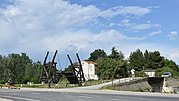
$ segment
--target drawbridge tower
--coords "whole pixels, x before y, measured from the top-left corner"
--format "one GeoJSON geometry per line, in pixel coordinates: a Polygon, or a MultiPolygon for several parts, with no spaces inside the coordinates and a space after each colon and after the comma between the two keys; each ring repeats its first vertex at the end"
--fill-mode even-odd
{"type": "Polygon", "coordinates": [[[49,52],[47,52],[47,53],[44,60],[43,67],[41,75],[41,82],[48,83],[49,88],[50,87],[50,83],[54,82],[52,83],[58,83],[58,82],[62,76],[62,72],[56,69],[58,68],[56,66],[57,62],[55,62],[55,59],[58,51],[56,50],[52,60],[53,61],[47,62],[48,55],[49,57],[49,52]]]}
{"type": "Polygon", "coordinates": [[[76,54],[78,61],[78,63],[74,64],[71,59],[69,55],[67,55],[67,56],[69,60],[71,65],[70,66],[70,70],[72,71],[66,71],[68,72],[64,73],[65,76],[68,80],[70,85],[71,84],[77,84],[81,86],[83,82],[84,84],[85,80],[83,69],[82,66],[81,61],[78,54],[76,54]]]}
{"type": "Polygon", "coordinates": [[[56,83],[54,84],[58,83],[62,76],[65,76],[69,82],[69,84],[77,84],[81,86],[85,81],[85,79],[82,67],[81,61],[78,54],[76,54],[78,61],[78,63],[76,64],[73,63],[69,55],[67,55],[67,56],[69,60],[71,65],[70,66],[70,70],[68,71],[59,71],[56,66],[57,64],[57,62],[55,62],[55,59],[58,51],[56,50],[54,55],[52,59],[52,61],[48,62],[47,61],[48,55],[49,57],[49,52],[47,52],[47,53],[44,60],[43,64],[43,68],[42,69],[40,81],[45,83],[49,83],[48,84],[49,89],[51,87],[51,83],[56,83]]]}

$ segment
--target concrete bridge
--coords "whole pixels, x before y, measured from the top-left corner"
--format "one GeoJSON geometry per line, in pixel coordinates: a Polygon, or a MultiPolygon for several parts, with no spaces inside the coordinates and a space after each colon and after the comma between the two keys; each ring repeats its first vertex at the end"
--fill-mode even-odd
{"type": "Polygon", "coordinates": [[[102,88],[100,87],[108,86],[107,89],[110,88],[108,89],[112,88],[117,90],[126,91],[138,91],[147,92],[145,91],[150,92],[159,92],[170,93],[179,92],[179,81],[175,79],[171,78],[159,77],[137,77],[133,78],[131,77],[129,78],[125,78],[114,80],[112,84],[112,82],[109,82],[97,85],[92,86],[80,87],[72,88],[75,89],[81,89],[96,90],[102,88]],[[110,85],[111,85],[114,84],[113,87],[110,87],[110,85]]]}
{"type": "Polygon", "coordinates": [[[165,77],[167,78],[163,77],[144,77],[146,78],[129,79],[131,80],[127,79],[129,80],[124,80],[127,82],[118,82],[120,83],[116,84],[118,88],[119,86],[118,90],[129,90],[127,89],[131,90],[130,89],[135,91],[136,90],[135,87],[139,87],[139,89],[142,89],[140,90],[145,91],[145,89],[151,92],[161,92],[170,93],[175,92],[179,89],[176,90],[175,88],[179,87],[179,81],[175,79],[168,77],[170,78],[165,77]]]}

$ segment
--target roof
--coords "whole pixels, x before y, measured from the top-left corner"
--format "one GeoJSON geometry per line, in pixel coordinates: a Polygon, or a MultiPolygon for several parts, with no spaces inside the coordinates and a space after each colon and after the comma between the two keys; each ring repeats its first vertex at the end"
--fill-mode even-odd
{"type": "Polygon", "coordinates": [[[88,63],[89,64],[93,64],[95,65],[98,64],[92,61],[89,61],[85,60],[83,61],[88,63]]]}
{"type": "Polygon", "coordinates": [[[145,72],[156,72],[156,70],[142,70],[145,72]]]}

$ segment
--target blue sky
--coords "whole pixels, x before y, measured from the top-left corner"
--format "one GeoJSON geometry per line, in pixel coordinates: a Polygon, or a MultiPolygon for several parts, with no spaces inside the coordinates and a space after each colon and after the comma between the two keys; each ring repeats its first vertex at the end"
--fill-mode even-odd
{"type": "Polygon", "coordinates": [[[178,35],[179,27],[179,14],[177,11],[179,8],[179,0],[132,0],[37,0],[0,0],[0,54],[6,55],[13,52],[18,53],[24,52],[28,54],[34,61],[38,60],[43,61],[46,51],[50,51],[52,54],[57,48],[59,51],[58,55],[61,62],[62,67],[65,67],[67,63],[66,55],[69,54],[74,58],[75,57],[75,53],[79,53],[82,59],[87,59],[90,53],[96,49],[100,48],[105,50],[110,55],[111,48],[114,46],[125,54],[127,59],[131,52],[139,48],[143,51],[147,50],[152,51],[160,51],[162,56],[172,60],[179,64],[179,45],[178,47],[179,39],[178,35]]]}

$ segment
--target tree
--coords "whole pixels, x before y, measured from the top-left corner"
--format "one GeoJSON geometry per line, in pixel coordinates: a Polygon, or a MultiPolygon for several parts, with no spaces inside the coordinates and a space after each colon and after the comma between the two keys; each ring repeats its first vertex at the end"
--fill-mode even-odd
{"type": "Polygon", "coordinates": [[[116,47],[113,47],[110,55],[109,56],[110,58],[122,60],[124,59],[124,55],[121,51],[119,52],[114,48],[116,47]]]}
{"type": "Polygon", "coordinates": [[[144,58],[143,53],[139,50],[141,49],[137,49],[136,51],[131,53],[129,57],[129,64],[130,68],[132,68],[139,71],[142,70],[143,70],[144,64],[144,58]]]}
{"type": "Polygon", "coordinates": [[[90,56],[88,60],[92,61],[96,61],[98,59],[102,58],[106,58],[107,56],[107,55],[104,50],[100,49],[97,49],[91,53],[90,52],[90,56]]]}
{"type": "Polygon", "coordinates": [[[23,83],[32,82],[31,78],[32,80],[34,73],[34,72],[32,68],[32,64],[26,64],[26,65],[23,78],[21,79],[23,79],[23,83]]]}
{"type": "Polygon", "coordinates": [[[150,64],[149,53],[147,49],[144,54],[144,66],[145,68],[149,68],[150,66],[150,64]]]}
{"type": "Polygon", "coordinates": [[[27,81],[32,81],[37,83],[37,81],[39,81],[40,76],[38,76],[42,73],[41,72],[40,70],[42,66],[40,62],[36,63],[33,63],[31,59],[24,53],[18,54],[12,53],[7,56],[4,56],[4,57],[0,55],[0,82],[2,82],[3,80],[4,83],[8,81],[8,79],[12,78],[11,79],[14,81],[16,82],[14,83],[27,83],[27,81]]]}
{"type": "Polygon", "coordinates": [[[123,60],[124,58],[124,54],[120,51],[118,52],[115,48],[114,46],[111,51],[111,53],[108,57],[107,54],[103,51],[105,50],[97,49],[93,52],[90,54],[90,58],[87,60],[95,61],[97,64],[97,75],[102,79],[111,79],[121,77],[126,77],[128,74],[127,66],[127,62],[123,60]]]}
{"type": "Polygon", "coordinates": [[[161,73],[167,72],[171,72],[172,76],[174,77],[178,77],[179,75],[179,69],[175,62],[171,61],[173,60],[164,59],[164,67],[160,68],[158,68],[156,74],[157,76],[161,76],[163,74],[161,73]]]}
{"type": "Polygon", "coordinates": [[[179,72],[179,69],[177,65],[174,61],[168,59],[164,59],[164,67],[168,67],[174,70],[175,71],[179,72]]]}
{"type": "Polygon", "coordinates": [[[98,65],[97,70],[97,75],[102,79],[110,79],[122,77],[126,77],[127,75],[127,71],[126,62],[122,60],[118,60],[110,58],[100,58],[102,59],[98,59],[97,62],[98,65]]]}
{"type": "Polygon", "coordinates": [[[40,81],[41,74],[43,66],[40,61],[36,61],[38,62],[33,63],[33,66],[35,74],[33,76],[32,81],[35,83],[39,83],[40,81]]]}
{"type": "Polygon", "coordinates": [[[149,52],[147,56],[147,54],[145,54],[145,58],[147,59],[145,62],[146,66],[145,64],[145,68],[152,69],[162,68],[164,65],[163,57],[161,56],[159,51],[155,51],[153,52],[149,52]]]}
{"type": "Polygon", "coordinates": [[[4,59],[0,54],[0,84],[5,82],[6,81],[2,79],[5,79],[5,75],[6,76],[4,72],[5,70],[4,63],[4,59]]]}

